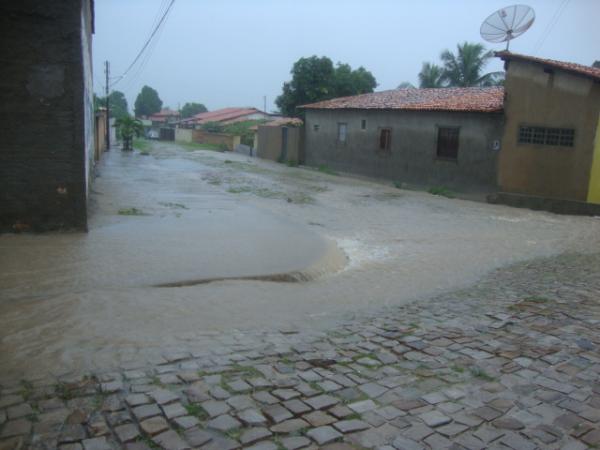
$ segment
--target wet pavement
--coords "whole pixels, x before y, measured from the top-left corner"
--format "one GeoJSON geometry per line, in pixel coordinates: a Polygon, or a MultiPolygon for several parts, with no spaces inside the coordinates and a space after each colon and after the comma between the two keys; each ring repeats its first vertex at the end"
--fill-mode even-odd
{"type": "Polygon", "coordinates": [[[149,156],[112,152],[100,163],[89,235],[0,235],[0,355],[0,447],[75,448],[161,447],[166,448],[322,448],[334,441],[331,448],[583,448],[598,444],[600,413],[599,305],[600,219],[562,216],[401,191],[388,185],[263,162],[228,153],[193,151],[163,143],[154,145],[149,156]]]}

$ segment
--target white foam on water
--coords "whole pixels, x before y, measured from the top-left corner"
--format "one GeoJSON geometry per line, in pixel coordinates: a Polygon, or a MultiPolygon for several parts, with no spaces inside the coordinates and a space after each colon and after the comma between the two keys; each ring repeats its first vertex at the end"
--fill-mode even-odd
{"type": "Polygon", "coordinates": [[[376,262],[380,262],[391,257],[388,247],[384,246],[369,245],[358,239],[353,239],[348,238],[344,239],[336,239],[338,247],[344,251],[349,259],[349,263],[346,267],[345,270],[356,268],[369,263],[376,262]]]}

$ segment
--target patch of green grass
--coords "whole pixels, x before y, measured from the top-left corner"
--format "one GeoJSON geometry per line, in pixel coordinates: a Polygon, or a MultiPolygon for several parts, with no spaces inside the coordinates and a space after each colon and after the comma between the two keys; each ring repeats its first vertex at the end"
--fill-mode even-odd
{"type": "Polygon", "coordinates": [[[225,164],[231,164],[234,162],[232,161],[227,159],[227,160],[224,161],[225,164]]]}
{"type": "Polygon", "coordinates": [[[183,204],[178,203],[166,202],[159,202],[160,205],[170,208],[177,209],[189,209],[188,207],[183,204]]]}
{"type": "Polygon", "coordinates": [[[189,415],[193,416],[197,418],[202,421],[206,421],[209,417],[208,413],[198,404],[196,404],[190,403],[192,404],[187,404],[184,406],[189,415]]]}
{"type": "Polygon", "coordinates": [[[324,173],[331,175],[338,175],[334,170],[330,168],[326,165],[319,165],[317,168],[318,171],[324,173]]]}
{"type": "Polygon", "coordinates": [[[297,193],[290,194],[287,198],[288,203],[299,204],[313,204],[315,201],[315,199],[309,195],[305,193],[301,192],[297,192],[297,193]]]}
{"type": "Polygon", "coordinates": [[[233,372],[247,378],[263,377],[262,373],[255,368],[251,366],[246,366],[238,364],[233,364],[228,372],[233,372]]]}
{"type": "Polygon", "coordinates": [[[470,368],[470,371],[471,375],[482,380],[492,382],[490,381],[495,381],[494,377],[488,374],[482,369],[479,367],[475,366],[470,368]]]}
{"type": "Polygon", "coordinates": [[[123,208],[118,210],[118,214],[120,215],[129,216],[144,216],[148,215],[148,214],[137,208],[133,207],[129,208],[123,208]]]}
{"type": "Polygon", "coordinates": [[[31,382],[30,382],[26,380],[22,380],[20,384],[21,384],[21,388],[19,392],[19,393],[26,401],[30,399],[32,397],[34,388],[31,382]]]}
{"type": "Polygon", "coordinates": [[[151,144],[148,140],[141,138],[135,138],[133,141],[133,148],[139,150],[143,153],[148,154],[148,150],[151,144]]]}
{"type": "Polygon", "coordinates": [[[299,162],[293,159],[288,159],[286,163],[288,167],[297,167],[299,162]]]}
{"type": "Polygon", "coordinates": [[[243,431],[243,429],[241,428],[237,428],[226,431],[224,434],[230,438],[236,441],[238,441],[243,431]]]}
{"type": "Polygon", "coordinates": [[[397,189],[403,189],[403,183],[399,181],[394,181],[393,184],[397,189]]]}
{"type": "Polygon", "coordinates": [[[448,198],[453,198],[455,197],[454,193],[447,188],[443,186],[435,186],[428,189],[428,193],[435,195],[442,196],[448,198]]]}
{"type": "Polygon", "coordinates": [[[464,373],[465,370],[464,367],[455,364],[451,366],[451,368],[452,370],[458,373],[464,373]]]}
{"type": "Polygon", "coordinates": [[[137,442],[145,444],[148,447],[152,449],[160,449],[160,446],[158,445],[147,436],[145,435],[139,435],[136,439],[137,442]]]}

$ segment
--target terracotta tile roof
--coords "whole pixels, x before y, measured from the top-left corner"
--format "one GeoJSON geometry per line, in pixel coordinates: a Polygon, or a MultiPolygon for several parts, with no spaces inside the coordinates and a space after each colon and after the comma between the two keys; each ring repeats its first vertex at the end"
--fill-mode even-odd
{"type": "Polygon", "coordinates": [[[490,87],[486,88],[474,87],[462,88],[399,89],[339,98],[301,106],[299,108],[312,109],[372,109],[395,110],[444,111],[483,112],[499,112],[503,110],[503,103],[504,89],[500,87],[490,87]]]}
{"type": "Polygon", "coordinates": [[[560,69],[572,73],[585,76],[600,81],[600,68],[573,63],[566,62],[548,59],[544,59],[531,56],[514,53],[506,51],[495,52],[495,55],[505,61],[516,60],[528,61],[537,63],[554,68],[560,69]]]}
{"type": "MultiPolygon", "coordinates": [[[[267,122],[260,124],[260,126],[267,126],[271,127],[282,126],[286,126],[299,127],[303,125],[303,121],[299,118],[287,117],[276,117],[267,122]]],[[[259,125],[258,125],[255,125],[249,128],[250,130],[257,131],[259,125]]]]}
{"type": "Polygon", "coordinates": [[[161,109],[161,111],[150,116],[151,118],[154,117],[158,117],[156,118],[163,117],[171,117],[178,116],[181,114],[177,111],[168,109],[161,109]]]}
{"type": "Polygon", "coordinates": [[[263,112],[255,108],[224,108],[218,110],[200,113],[181,121],[181,123],[194,123],[201,124],[209,122],[226,122],[231,123],[236,120],[255,113],[261,113],[263,112]]]}

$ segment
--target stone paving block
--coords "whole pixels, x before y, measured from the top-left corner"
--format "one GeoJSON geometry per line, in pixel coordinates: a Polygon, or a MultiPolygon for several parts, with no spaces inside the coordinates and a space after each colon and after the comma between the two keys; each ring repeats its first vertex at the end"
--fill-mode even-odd
{"type": "Polygon", "coordinates": [[[264,404],[271,405],[279,402],[279,400],[267,392],[265,391],[260,391],[253,394],[252,393],[252,397],[257,401],[264,404]]]}
{"type": "Polygon", "coordinates": [[[187,414],[187,410],[183,406],[181,403],[172,403],[167,405],[162,406],[163,414],[169,419],[173,419],[177,417],[183,416],[187,414]]]}
{"type": "Polygon", "coordinates": [[[450,423],[452,419],[451,419],[438,411],[429,411],[418,416],[424,421],[427,426],[432,427],[438,427],[450,423]]]}
{"type": "Polygon", "coordinates": [[[202,408],[211,418],[219,416],[228,412],[232,409],[226,402],[221,401],[209,400],[200,404],[202,408]]]}
{"type": "Polygon", "coordinates": [[[107,441],[105,437],[97,437],[95,438],[87,439],[82,441],[81,443],[84,449],[85,450],[111,450],[112,448],[110,444],[107,441]]]}
{"type": "Polygon", "coordinates": [[[212,435],[206,431],[198,428],[192,428],[184,432],[184,437],[189,444],[193,447],[199,447],[207,443],[213,439],[212,435]]]}
{"type": "Polygon", "coordinates": [[[233,392],[238,393],[247,392],[251,390],[253,386],[251,386],[243,380],[240,379],[238,380],[231,381],[226,383],[227,387],[233,392]]]}
{"type": "Polygon", "coordinates": [[[121,443],[125,443],[130,442],[136,439],[140,434],[138,428],[133,424],[126,424],[114,428],[115,433],[121,443]]]}
{"type": "Polygon", "coordinates": [[[344,418],[351,415],[355,414],[356,413],[345,405],[338,404],[328,410],[327,412],[337,418],[340,419],[344,418]]]}
{"type": "Polygon", "coordinates": [[[340,432],[345,434],[364,430],[369,428],[369,424],[361,420],[355,419],[349,420],[344,420],[334,423],[333,426],[340,432]]]}
{"type": "Polygon", "coordinates": [[[265,442],[260,442],[247,448],[247,450],[277,450],[279,447],[273,442],[267,441],[263,441],[265,442]]]}
{"type": "Polygon", "coordinates": [[[374,412],[387,420],[392,420],[397,418],[398,417],[406,415],[406,413],[395,407],[391,405],[389,405],[384,407],[374,410],[374,412]]]}
{"type": "Polygon", "coordinates": [[[470,415],[474,415],[483,419],[486,421],[491,421],[501,416],[503,414],[499,411],[494,409],[487,406],[482,406],[484,407],[477,408],[469,412],[470,415]]]}
{"type": "Polygon", "coordinates": [[[288,419],[292,418],[294,416],[288,410],[279,404],[275,404],[267,407],[262,410],[262,411],[272,422],[277,423],[281,422],[288,419]]]}
{"type": "Polygon", "coordinates": [[[220,386],[213,386],[209,391],[210,395],[217,400],[225,400],[231,397],[231,394],[220,386]]]}
{"type": "Polygon", "coordinates": [[[468,429],[468,427],[464,425],[455,422],[441,426],[436,428],[436,432],[448,438],[452,438],[461,433],[462,433],[468,429]]]}
{"type": "Polygon", "coordinates": [[[262,439],[272,436],[272,434],[267,428],[261,427],[254,427],[243,431],[240,437],[240,442],[245,445],[252,444],[262,439]]]}
{"type": "Polygon", "coordinates": [[[139,421],[155,416],[157,416],[161,414],[160,408],[155,404],[147,404],[149,405],[144,405],[133,408],[132,411],[133,414],[137,419],[139,421]]]}
{"type": "Polygon", "coordinates": [[[513,432],[508,432],[498,440],[503,444],[515,450],[536,450],[536,444],[525,439],[518,434],[513,432]]]}
{"type": "Polygon", "coordinates": [[[87,437],[85,429],[86,428],[79,424],[65,424],[62,429],[58,441],[60,443],[70,443],[79,441],[87,437]]]}
{"type": "Polygon", "coordinates": [[[168,430],[153,437],[153,441],[157,444],[163,449],[168,450],[181,450],[190,449],[190,445],[185,442],[174,430],[168,430]]]}
{"type": "Polygon", "coordinates": [[[312,408],[305,403],[298,399],[294,399],[283,402],[283,406],[296,415],[300,415],[312,410],[310,409],[312,408]]]}
{"type": "Polygon", "coordinates": [[[22,419],[18,419],[6,422],[2,428],[0,433],[0,437],[6,438],[19,435],[23,435],[28,434],[31,430],[32,426],[31,422],[26,419],[20,418],[22,419]]]}
{"type": "Polygon", "coordinates": [[[286,437],[281,439],[282,445],[288,450],[295,450],[305,448],[309,446],[311,442],[308,438],[301,436],[294,436],[292,437],[286,437]]]}
{"type": "Polygon", "coordinates": [[[21,404],[9,407],[7,410],[7,415],[9,420],[17,419],[33,414],[33,410],[29,404],[25,403],[21,403],[21,404]]]}
{"type": "Polygon", "coordinates": [[[271,427],[270,429],[273,433],[280,434],[287,434],[294,433],[298,431],[309,427],[309,424],[305,420],[296,418],[297,419],[290,419],[279,423],[271,427]]]}
{"type": "Polygon", "coordinates": [[[218,430],[224,432],[228,431],[232,429],[238,428],[242,425],[239,421],[229,415],[222,415],[218,417],[211,420],[206,423],[207,427],[218,430]]]}
{"type": "Polygon", "coordinates": [[[368,383],[358,386],[358,389],[371,398],[376,398],[387,392],[388,389],[376,383],[368,383]]]}
{"type": "Polygon", "coordinates": [[[425,450],[425,447],[417,442],[399,435],[392,443],[394,449],[401,450],[425,450]]]}
{"type": "Polygon", "coordinates": [[[324,426],[322,427],[314,428],[308,431],[306,435],[316,441],[318,445],[323,445],[336,440],[342,437],[343,435],[330,426],[324,426]]]}
{"type": "Polygon", "coordinates": [[[309,398],[302,400],[314,409],[325,409],[335,405],[340,402],[338,399],[327,394],[323,394],[316,397],[309,398]]]}
{"type": "Polygon", "coordinates": [[[150,403],[151,401],[150,397],[144,394],[131,394],[133,395],[129,395],[125,398],[125,402],[131,407],[134,407],[150,403]]]}
{"type": "Polygon", "coordinates": [[[319,411],[314,411],[310,413],[303,415],[302,418],[310,423],[314,427],[318,427],[331,424],[337,421],[338,419],[322,411],[318,410],[319,411]]]}
{"type": "Polygon", "coordinates": [[[286,401],[284,400],[289,400],[300,396],[300,393],[292,389],[276,389],[271,392],[271,394],[280,399],[286,401]]]}
{"type": "Polygon", "coordinates": [[[0,397],[0,409],[3,409],[8,407],[11,406],[17,405],[24,402],[24,398],[20,395],[7,395],[0,397]]]}
{"type": "Polygon", "coordinates": [[[233,409],[240,410],[251,408],[255,407],[255,403],[252,398],[248,395],[237,395],[233,396],[226,400],[226,403],[230,405],[233,409]]]}
{"type": "Polygon", "coordinates": [[[147,434],[152,436],[160,433],[167,430],[169,428],[167,423],[165,419],[161,417],[153,417],[140,422],[140,426],[143,431],[147,434]]]}
{"type": "Polygon", "coordinates": [[[349,404],[348,407],[354,411],[360,414],[364,412],[374,410],[377,406],[377,405],[373,400],[369,399],[349,404]]]}
{"type": "Polygon", "coordinates": [[[585,434],[580,438],[584,443],[590,446],[594,446],[595,447],[600,446],[600,428],[597,428],[592,430],[585,434]]]}
{"type": "Polygon", "coordinates": [[[250,426],[263,425],[267,423],[267,418],[257,410],[252,408],[251,409],[247,409],[238,413],[237,416],[243,423],[250,426]]]}
{"type": "Polygon", "coordinates": [[[424,442],[431,448],[437,450],[448,449],[452,446],[452,442],[445,437],[437,433],[435,433],[425,438],[424,442]]]}
{"type": "Polygon", "coordinates": [[[492,422],[493,426],[500,429],[510,430],[514,430],[514,431],[523,429],[525,426],[523,423],[516,419],[511,417],[502,417],[497,419],[492,422]]]}
{"type": "Polygon", "coordinates": [[[166,389],[158,389],[148,393],[148,395],[152,398],[158,403],[162,405],[174,402],[179,400],[178,396],[172,392],[166,389]]]}

